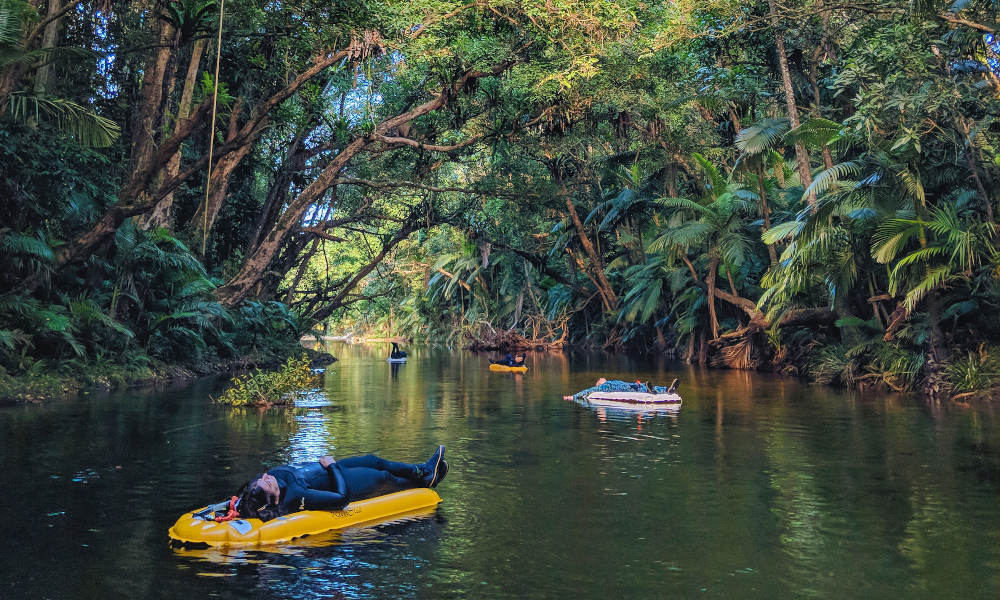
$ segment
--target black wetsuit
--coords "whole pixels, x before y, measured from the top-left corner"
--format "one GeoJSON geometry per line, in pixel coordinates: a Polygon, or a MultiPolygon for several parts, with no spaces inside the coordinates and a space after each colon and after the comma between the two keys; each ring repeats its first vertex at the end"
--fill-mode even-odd
{"type": "Polygon", "coordinates": [[[294,512],[304,510],[334,510],[342,508],[350,502],[411,488],[426,486],[416,465],[388,461],[374,455],[367,455],[338,460],[325,469],[317,462],[281,466],[267,471],[278,480],[280,490],[280,503],[285,512],[294,512]]]}

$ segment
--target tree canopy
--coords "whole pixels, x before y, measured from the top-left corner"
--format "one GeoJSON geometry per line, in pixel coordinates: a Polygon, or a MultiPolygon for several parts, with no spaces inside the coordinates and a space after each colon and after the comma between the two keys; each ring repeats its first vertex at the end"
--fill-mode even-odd
{"type": "Polygon", "coordinates": [[[998,255],[994,214],[1000,178],[996,6],[991,2],[840,2],[825,0],[656,2],[589,0],[351,1],[161,0],[134,1],[0,0],[0,142],[2,181],[0,364],[13,375],[75,361],[175,360],[193,347],[206,356],[239,355],[274,327],[294,334],[322,322],[426,339],[486,338],[507,330],[533,345],[573,344],[670,352],[685,360],[743,368],[771,368],[820,380],[958,396],[990,389],[996,369],[998,255]]]}

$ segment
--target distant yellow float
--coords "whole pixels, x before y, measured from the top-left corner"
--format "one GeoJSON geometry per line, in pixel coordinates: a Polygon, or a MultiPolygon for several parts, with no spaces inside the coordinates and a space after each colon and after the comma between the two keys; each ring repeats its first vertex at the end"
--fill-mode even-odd
{"type": "Polygon", "coordinates": [[[394,517],[402,517],[432,508],[442,501],[434,490],[427,488],[414,488],[351,503],[342,510],[330,511],[302,511],[293,513],[264,522],[258,519],[238,519],[216,523],[212,518],[216,507],[211,505],[182,515],[169,530],[169,537],[176,543],[234,547],[278,544],[305,536],[341,529],[366,523],[390,520],[394,517]]]}
{"type": "Polygon", "coordinates": [[[523,373],[527,371],[527,366],[508,366],[503,364],[495,363],[491,363],[489,367],[491,371],[500,372],[508,372],[523,373]]]}

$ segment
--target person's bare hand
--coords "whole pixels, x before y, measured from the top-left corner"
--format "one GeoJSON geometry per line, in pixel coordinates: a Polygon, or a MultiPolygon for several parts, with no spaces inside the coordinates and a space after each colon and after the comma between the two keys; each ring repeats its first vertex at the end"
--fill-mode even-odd
{"type": "Polygon", "coordinates": [[[327,455],[320,458],[319,461],[322,467],[327,468],[336,461],[332,457],[327,455]]]}

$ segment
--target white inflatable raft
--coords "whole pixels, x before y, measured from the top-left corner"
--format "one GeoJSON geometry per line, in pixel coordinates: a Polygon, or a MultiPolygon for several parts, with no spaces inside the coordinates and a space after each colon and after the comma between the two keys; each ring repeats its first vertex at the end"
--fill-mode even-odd
{"type": "Polygon", "coordinates": [[[596,391],[587,395],[585,399],[586,403],[596,406],[641,407],[680,406],[682,402],[681,396],[675,393],[664,393],[656,394],[640,392],[616,391],[596,391]]]}

